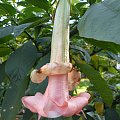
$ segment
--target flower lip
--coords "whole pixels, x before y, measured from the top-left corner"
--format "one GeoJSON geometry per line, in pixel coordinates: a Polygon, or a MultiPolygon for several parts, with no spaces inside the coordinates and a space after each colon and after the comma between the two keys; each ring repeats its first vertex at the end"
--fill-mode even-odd
{"type": "Polygon", "coordinates": [[[79,113],[82,109],[82,108],[88,104],[88,101],[90,97],[90,94],[88,93],[84,93],[86,92],[79,94],[79,95],[68,99],[67,102],[67,106],[58,106],[55,102],[51,101],[47,95],[47,97],[38,92],[35,96],[31,96],[25,97],[22,98],[22,101],[24,105],[25,106],[33,112],[38,113],[39,117],[41,116],[50,118],[54,118],[62,116],[68,117],[73,115],[75,114],[79,114],[79,113]]]}

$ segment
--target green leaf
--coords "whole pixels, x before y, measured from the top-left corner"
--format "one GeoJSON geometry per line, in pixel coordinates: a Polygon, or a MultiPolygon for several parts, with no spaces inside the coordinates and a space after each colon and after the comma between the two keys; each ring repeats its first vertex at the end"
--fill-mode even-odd
{"type": "Polygon", "coordinates": [[[15,37],[13,35],[10,35],[6,36],[2,38],[0,38],[0,44],[6,43],[7,42],[13,39],[15,37]]]}
{"type": "Polygon", "coordinates": [[[106,109],[105,112],[105,120],[120,120],[120,116],[118,114],[115,109],[106,109]]]}
{"type": "Polygon", "coordinates": [[[101,118],[97,116],[99,115],[94,112],[92,110],[91,112],[87,112],[87,119],[90,120],[105,120],[103,119],[99,119],[101,118]]]}
{"type": "Polygon", "coordinates": [[[81,10],[79,9],[88,3],[85,1],[81,2],[80,2],[75,5],[77,9],[81,10]]]}
{"type": "Polygon", "coordinates": [[[47,63],[51,62],[50,61],[50,53],[48,53],[48,54],[44,56],[41,58],[40,59],[38,62],[38,63],[35,68],[38,69],[47,63]]]}
{"type": "Polygon", "coordinates": [[[43,37],[41,38],[37,38],[37,44],[42,45],[42,46],[46,44],[46,43],[50,43],[50,42],[52,38],[50,37],[43,37]]]}
{"type": "Polygon", "coordinates": [[[5,68],[5,63],[1,63],[3,64],[0,64],[0,85],[1,83],[4,79],[6,77],[5,68]]]}
{"type": "Polygon", "coordinates": [[[16,116],[16,113],[17,115],[19,108],[20,110],[21,104],[21,98],[24,94],[25,91],[28,84],[29,79],[27,78],[28,79],[23,79],[20,81],[12,81],[9,86],[9,87],[6,92],[4,98],[2,105],[1,116],[2,120],[15,120],[16,116]]]}
{"type": "Polygon", "coordinates": [[[2,47],[0,49],[0,57],[3,57],[10,54],[11,53],[11,49],[2,47]]]}
{"type": "Polygon", "coordinates": [[[38,16],[40,16],[45,13],[45,10],[42,9],[34,6],[30,6],[32,7],[27,7],[22,10],[22,11],[24,14],[25,18],[33,17],[37,15],[38,16]]]}
{"type": "Polygon", "coordinates": [[[112,52],[107,52],[107,53],[111,59],[113,59],[117,61],[118,62],[120,62],[120,56],[117,55],[119,54],[110,53],[112,52]]]}
{"type": "Polygon", "coordinates": [[[8,4],[0,3],[0,11],[1,15],[7,14],[8,15],[13,16],[16,12],[16,10],[12,5],[8,4]]]}
{"type": "Polygon", "coordinates": [[[26,43],[21,47],[19,48],[12,54],[11,55],[7,61],[6,63],[5,70],[7,74],[10,78],[11,80],[18,81],[25,78],[28,73],[31,69],[35,62],[37,58],[37,52],[35,47],[32,43],[31,41],[30,41],[26,43]]]}
{"type": "Polygon", "coordinates": [[[97,0],[87,0],[90,5],[94,4],[96,1],[97,0]]]}
{"type": "Polygon", "coordinates": [[[81,71],[86,74],[90,81],[94,86],[94,90],[98,92],[101,96],[106,104],[107,105],[111,106],[113,101],[113,97],[112,92],[106,82],[101,76],[98,71],[97,71],[92,67],[90,65],[86,64],[77,63],[80,68],[81,71]]]}
{"type": "Polygon", "coordinates": [[[24,0],[27,2],[33,5],[46,10],[47,12],[50,7],[49,4],[47,0],[24,0]]]}
{"type": "Polygon", "coordinates": [[[49,21],[50,19],[50,17],[29,17],[31,18],[24,19],[24,20],[20,22],[20,24],[29,23],[27,22],[32,22],[32,23],[29,27],[33,28],[33,27],[41,25],[49,21]]]}
{"type": "Polygon", "coordinates": [[[22,22],[21,20],[19,24],[23,24],[27,23],[34,22],[41,19],[40,17],[30,17],[26,19],[23,19],[22,22]]]}
{"type": "Polygon", "coordinates": [[[27,76],[28,74],[35,62],[37,57],[37,52],[35,47],[30,40],[29,42],[25,43],[22,47],[18,48],[13,54],[12,53],[9,59],[8,59],[6,63],[5,70],[11,81],[11,82],[8,89],[7,89],[4,100],[2,106],[2,120],[15,120],[16,114],[20,108],[21,104],[21,97],[23,96],[29,81],[29,80],[27,76]]]}
{"type": "MultiPolygon", "coordinates": [[[[90,7],[85,14],[79,21],[78,27],[79,33],[80,36],[83,37],[97,39],[95,40],[109,42],[110,46],[114,45],[112,43],[120,45],[120,37],[119,33],[120,29],[120,21],[119,23],[120,17],[119,13],[120,9],[120,6],[119,8],[120,1],[118,0],[106,0],[102,2],[97,4],[90,7]]],[[[107,48],[107,46],[104,42],[104,46],[106,46],[107,48]]]]}
{"type": "Polygon", "coordinates": [[[99,47],[105,50],[108,50],[114,53],[116,53],[120,52],[120,48],[119,50],[120,46],[120,45],[119,45],[115,43],[105,41],[92,39],[87,39],[85,38],[84,40],[89,43],[94,45],[95,46],[99,47]]]}
{"type": "Polygon", "coordinates": [[[33,23],[25,23],[27,24],[17,25],[19,26],[14,26],[13,33],[14,31],[14,37],[20,36],[19,35],[23,32],[25,32],[23,31],[33,23]]]}
{"type": "Polygon", "coordinates": [[[34,22],[32,22],[34,23],[29,26],[32,27],[33,27],[41,25],[48,22],[50,19],[50,17],[46,17],[42,18],[34,22]]]}
{"type": "MultiPolygon", "coordinates": [[[[23,32],[24,32],[25,29],[29,27],[32,23],[25,23],[27,24],[23,24],[16,26],[11,26],[3,28],[0,29],[0,39],[1,38],[3,38],[2,40],[1,39],[0,40],[0,42],[1,40],[3,42],[4,40],[5,39],[9,39],[9,34],[12,38],[12,34],[11,36],[10,34],[14,33],[14,37],[20,36],[19,35],[23,32]]],[[[5,40],[6,41],[8,40],[5,40]]]]}
{"type": "Polygon", "coordinates": [[[17,2],[18,7],[19,6],[23,6],[26,7],[30,5],[26,2],[24,1],[21,1],[17,2]]]}
{"type": "Polygon", "coordinates": [[[86,50],[78,46],[72,45],[71,44],[71,48],[75,50],[77,51],[75,52],[79,51],[80,53],[80,55],[81,53],[83,57],[86,62],[89,63],[91,59],[90,56],[86,50]]]}
{"type": "Polygon", "coordinates": [[[13,26],[7,26],[9,27],[0,28],[0,38],[6,37],[6,36],[10,35],[13,31],[13,26]]]}

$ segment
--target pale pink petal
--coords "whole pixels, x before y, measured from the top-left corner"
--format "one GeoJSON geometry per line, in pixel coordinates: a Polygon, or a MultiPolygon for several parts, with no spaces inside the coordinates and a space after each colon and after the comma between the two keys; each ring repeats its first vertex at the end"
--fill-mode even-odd
{"type": "Polygon", "coordinates": [[[57,105],[62,107],[63,106],[67,106],[67,102],[69,98],[68,88],[67,83],[67,75],[66,74],[64,75],[55,75],[49,76],[49,80],[47,89],[45,95],[49,97],[50,100],[57,104],[57,105]]]}
{"type": "Polygon", "coordinates": [[[83,107],[87,105],[88,103],[89,98],[88,97],[88,93],[85,94],[84,92],[84,94],[85,96],[82,95],[78,97],[75,97],[71,98],[68,102],[68,107],[65,111],[63,115],[64,116],[68,117],[69,116],[73,116],[71,115],[77,114],[81,111],[83,107]]]}
{"type": "Polygon", "coordinates": [[[43,110],[49,119],[50,118],[54,118],[62,116],[63,112],[65,108],[64,107],[60,107],[56,105],[53,101],[49,100],[49,102],[45,105],[43,110]]]}
{"type": "Polygon", "coordinates": [[[42,115],[38,115],[38,120],[40,120],[41,116],[42,115]]]}

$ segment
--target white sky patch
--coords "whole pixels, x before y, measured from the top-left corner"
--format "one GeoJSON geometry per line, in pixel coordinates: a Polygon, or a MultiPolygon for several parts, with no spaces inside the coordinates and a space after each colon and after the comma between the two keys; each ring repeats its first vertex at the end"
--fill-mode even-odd
{"type": "Polygon", "coordinates": [[[20,6],[19,6],[16,8],[20,11],[26,7],[20,6]]]}

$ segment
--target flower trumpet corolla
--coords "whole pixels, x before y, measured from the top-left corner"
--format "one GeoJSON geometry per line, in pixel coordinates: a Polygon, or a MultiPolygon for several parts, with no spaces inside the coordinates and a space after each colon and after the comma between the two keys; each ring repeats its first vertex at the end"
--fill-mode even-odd
{"type": "Polygon", "coordinates": [[[38,92],[33,96],[26,96],[22,98],[22,101],[25,107],[26,107],[36,114],[37,112],[39,116],[39,120],[41,116],[51,118],[55,118],[61,116],[67,116],[65,117],[71,116],[80,112],[85,105],[87,105],[90,95],[87,93],[82,93],[75,97],[70,97],[69,94],[69,90],[72,90],[75,86],[79,84],[80,78],[80,73],[74,68],[73,68],[71,63],[69,63],[69,25],[70,5],[69,0],[60,0],[56,11],[55,20],[54,24],[52,40],[51,49],[51,56],[50,63],[47,64],[42,67],[38,70],[34,70],[31,74],[31,78],[32,82],[39,83],[41,83],[48,75],[48,85],[44,94],[42,94],[38,92]]]}

